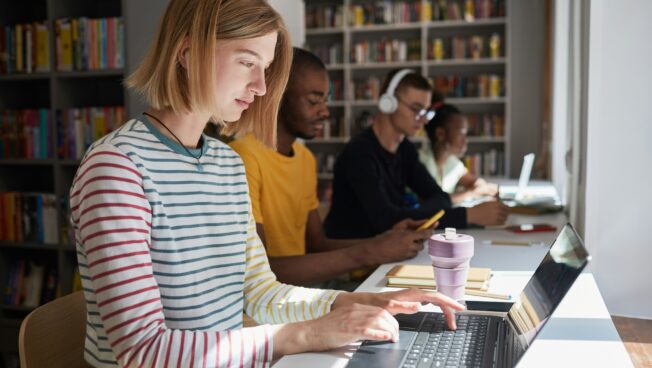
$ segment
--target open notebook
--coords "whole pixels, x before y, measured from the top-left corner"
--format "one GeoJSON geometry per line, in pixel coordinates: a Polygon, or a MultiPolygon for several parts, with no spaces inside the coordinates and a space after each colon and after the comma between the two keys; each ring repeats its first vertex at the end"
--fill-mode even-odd
{"type": "MultiPolygon", "coordinates": [[[[428,289],[436,289],[436,284],[433,267],[429,265],[396,265],[386,274],[388,287],[400,287],[405,288],[410,287],[428,289]]],[[[491,268],[478,268],[470,267],[466,287],[468,289],[487,291],[489,285],[489,281],[491,277],[491,268]]]]}

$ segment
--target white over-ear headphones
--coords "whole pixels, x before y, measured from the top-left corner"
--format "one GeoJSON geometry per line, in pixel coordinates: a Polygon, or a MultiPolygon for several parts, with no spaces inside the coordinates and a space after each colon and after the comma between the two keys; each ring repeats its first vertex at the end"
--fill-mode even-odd
{"type": "Polygon", "coordinates": [[[390,114],[396,111],[398,107],[398,101],[394,94],[396,89],[403,78],[406,74],[414,73],[414,71],[410,69],[401,69],[394,75],[390,81],[386,91],[380,97],[378,101],[378,107],[381,112],[386,114],[390,114]]]}

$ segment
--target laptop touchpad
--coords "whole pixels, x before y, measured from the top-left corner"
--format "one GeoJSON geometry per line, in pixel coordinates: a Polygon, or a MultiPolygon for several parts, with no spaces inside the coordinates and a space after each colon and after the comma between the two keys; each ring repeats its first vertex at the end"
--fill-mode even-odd
{"type": "Polygon", "coordinates": [[[409,331],[399,330],[399,341],[395,343],[388,341],[365,341],[355,353],[347,366],[348,367],[397,367],[401,362],[408,349],[415,337],[417,333],[413,331],[409,331]]]}

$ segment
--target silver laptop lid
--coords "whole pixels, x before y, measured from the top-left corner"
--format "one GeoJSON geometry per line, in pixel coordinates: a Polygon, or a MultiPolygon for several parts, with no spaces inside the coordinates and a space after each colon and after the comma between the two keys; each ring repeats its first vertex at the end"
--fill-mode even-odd
{"type": "Polygon", "coordinates": [[[512,306],[508,313],[508,320],[512,327],[521,346],[525,349],[529,346],[555,310],[589,261],[590,257],[579,236],[570,224],[566,224],[561,231],[558,236],[520,295],[519,301],[512,306]]]}

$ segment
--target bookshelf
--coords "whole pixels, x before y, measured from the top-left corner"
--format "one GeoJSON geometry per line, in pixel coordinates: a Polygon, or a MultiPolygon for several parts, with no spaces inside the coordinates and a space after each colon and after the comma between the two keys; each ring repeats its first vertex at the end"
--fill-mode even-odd
{"type": "MultiPolygon", "coordinates": [[[[345,143],[367,125],[377,111],[376,103],[379,88],[386,73],[395,68],[410,68],[429,78],[439,90],[447,87],[446,102],[455,105],[470,117],[469,156],[493,151],[493,170],[480,170],[479,175],[495,177],[507,177],[512,174],[510,157],[513,143],[510,115],[512,104],[510,76],[512,72],[512,8],[516,8],[519,16],[527,12],[509,0],[422,0],[377,2],[362,0],[306,0],[306,36],[305,47],[319,55],[326,64],[332,82],[330,107],[331,115],[340,127],[330,127],[323,136],[305,142],[318,159],[320,181],[329,181],[332,177],[329,155],[336,155],[345,143]],[[465,6],[474,6],[474,19],[465,19],[465,6]],[[477,10],[487,4],[492,5],[498,11],[477,10]],[[387,52],[388,44],[395,46],[392,51],[399,50],[395,55],[387,52]],[[438,4],[444,4],[443,13],[435,14],[438,4]]],[[[411,139],[418,144],[424,144],[428,141],[423,135],[411,139]]]]}
{"type": "Polygon", "coordinates": [[[1,366],[17,366],[18,332],[22,319],[39,304],[73,291],[73,280],[77,262],[75,249],[68,237],[67,195],[86,142],[74,140],[89,129],[95,134],[101,134],[97,119],[86,127],[81,120],[70,126],[60,122],[76,108],[109,107],[101,112],[113,114],[102,118],[103,128],[106,132],[126,116],[127,94],[122,82],[127,70],[126,55],[129,47],[124,36],[127,30],[125,12],[130,2],[122,0],[26,0],[21,2],[3,1],[0,5],[0,134],[0,284],[5,285],[0,300],[0,340],[1,366]],[[26,306],[23,298],[10,291],[20,285],[27,290],[40,287],[41,291],[26,306]],[[18,67],[17,36],[22,33],[22,66],[18,67]],[[20,283],[14,279],[21,272],[14,270],[18,264],[24,266],[20,283]],[[62,149],[64,145],[77,150],[72,153],[62,149]],[[8,229],[12,224],[14,232],[10,235],[8,229]],[[50,207],[46,213],[46,201],[50,207]]]}

